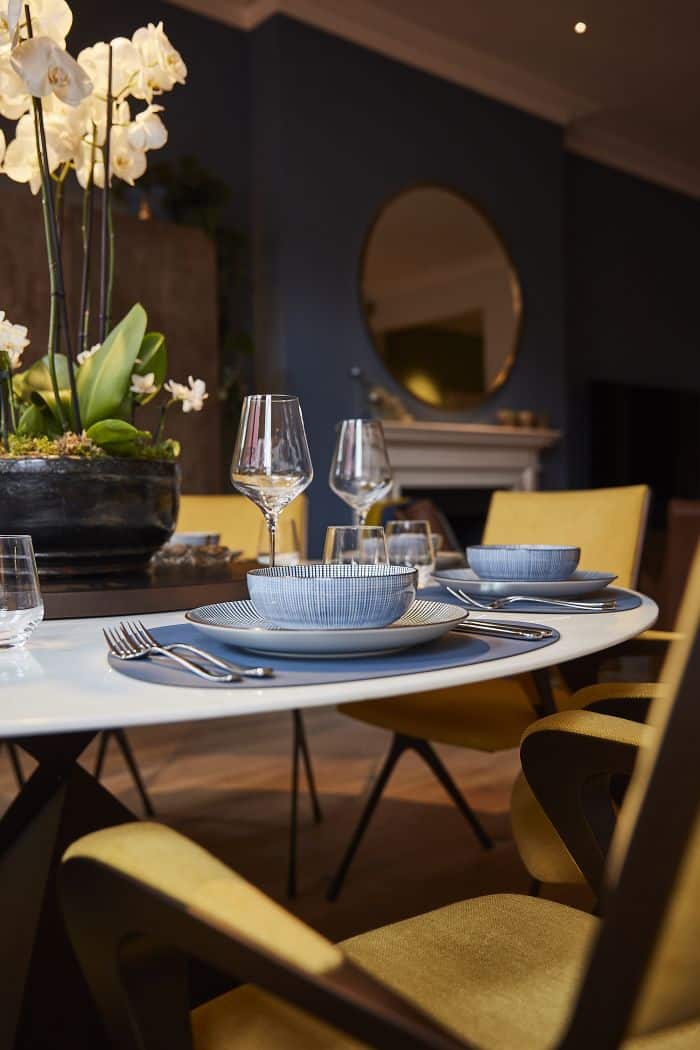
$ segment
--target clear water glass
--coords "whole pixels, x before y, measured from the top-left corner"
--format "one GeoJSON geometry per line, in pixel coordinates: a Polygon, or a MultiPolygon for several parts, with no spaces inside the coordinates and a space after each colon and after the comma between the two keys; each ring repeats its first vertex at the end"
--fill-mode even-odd
{"type": "Polygon", "coordinates": [[[353,509],[355,525],[363,525],[371,506],[389,495],[393,486],[393,479],[382,427],[380,420],[350,419],[337,424],[335,449],[329,476],[329,484],[333,492],[353,509]]]}
{"type": "Polygon", "coordinates": [[[23,646],[44,616],[44,607],[40,591],[32,541],[30,536],[19,536],[5,535],[0,537],[0,650],[23,646]]]}
{"type": "Polygon", "coordinates": [[[234,488],[253,501],[261,510],[267,524],[269,540],[269,561],[274,567],[277,525],[280,513],[307,488],[313,477],[313,469],[306,436],[300,404],[298,398],[285,395],[249,395],[244,401],[231,467],[231,478],[234,488]]]}
{"type": "Polygon", "coordinates": [[[393,520],[388,523],[386,528],[387,546],[390,564],[413,567],[418,570],[418,587],[427,587],[435,568],[436,557],[431,529],[429,521],[393,520]]]}
{"type": "Polygon", "coordinates": [[[327,563],[342,564],[375,565],[388,563],[388,556],[384,528],[376,526],[328,526],[326,533],[322,560],[327,563]]]}

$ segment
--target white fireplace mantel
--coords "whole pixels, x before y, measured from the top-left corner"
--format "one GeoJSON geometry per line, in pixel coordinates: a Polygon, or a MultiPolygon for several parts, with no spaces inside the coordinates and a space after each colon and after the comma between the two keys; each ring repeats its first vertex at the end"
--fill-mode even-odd
{"type": "Polygon", "coordinates": [[[383,426],[395,481],[395,491],[397,495],[404,489],[476,488],[483,489],[505,488],[531,490],[538,488],[541,451],[555,444],[561,436],[559,431],[542,428],[510,427],[486,424],[384,421],[383,426]]]}

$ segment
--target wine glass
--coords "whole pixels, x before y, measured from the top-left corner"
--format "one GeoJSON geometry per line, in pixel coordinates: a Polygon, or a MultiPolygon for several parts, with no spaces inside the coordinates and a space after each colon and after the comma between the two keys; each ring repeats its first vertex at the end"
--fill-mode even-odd
{"type": "Polygon", "coordinates": [[[370,506],[388,495],[393,485],[392,473],[386,448],[382,426],[380,420],[350,419],[338,423],[335,449],[329,479],[330,488],[353,509],[355,525],[364,525],[370,506]]]}
{"type": "Polygon", "coordinates": [[[384,530],[381,526],[331,526],[327,528],[323,553],[323,561],[327,563],[360,565],[365,564],[379,565],[388,563],[387,549],[384,530]]]}
{"type": "Polygon", "coordinates": [[[298,398],[285,395],[248,395],[244,401],[231,467],[231,478],[234,488],[252,500],[262,511],[268,528],[270,565],[275,566],[275,538],[280,512],[305,490],[314,476],[300,405],[298,398]]]}
{"type": "Polygon", "coordinates": [[[424,520],[393,520],[387,523],[386,538],[389,560],[392,565],[412,566],[418,570],[418,584],[421,588],[427,586],[434,571],[436,559],[430,523],[424,520]]]}

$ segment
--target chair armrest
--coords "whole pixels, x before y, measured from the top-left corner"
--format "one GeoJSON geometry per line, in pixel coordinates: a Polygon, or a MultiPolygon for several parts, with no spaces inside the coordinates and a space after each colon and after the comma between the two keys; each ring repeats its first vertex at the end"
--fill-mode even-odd
{"type": "Polygon", "coordinates": [[[523,773],[530,788],[594,892],[599,894],[605,861],[616,820],[616,812],[610,788],[611,779],[620,776],[630,778],[640,748],[648,746],[654,738],[654,729],[631,720],[587,710],[569,710],[541,719],[529,727],[522,737],[520,751],[523,773]]]}
{"type": "Polygon", "coordinates": [[[69,934],[113,1042],[129,1050],[191,1050],[188,1003],[183,993],[185,960],[192,956],[241,982],[253,983],[372,1046],[400,1045],[408,1050],[463,1050],[468,1044],[455,1038],[430,1017],[349,959],[346,954],[201,848],[167,827],[144,821],[105,829],[81,838],[66,851],[60,874],[60,891],[69,934]]]}
{"type": "Polygon", "coordinates": [[[583,709],[640,722],[645,721],[650,702],[658,697],[667,695],[666,687],[659,683],[643,683],[609,682],[584,687],[559,702],[562,710],[578,710],[583,709]]]}

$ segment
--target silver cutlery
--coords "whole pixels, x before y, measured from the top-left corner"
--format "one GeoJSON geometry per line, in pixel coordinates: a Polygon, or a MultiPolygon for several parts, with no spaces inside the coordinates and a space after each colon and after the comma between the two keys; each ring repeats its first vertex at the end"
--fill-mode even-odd
{"type": "Polygon", "coordinates": [[[104,628],[103,633],[110,652],[119,660],[130,660],[143,658],[151,656],[163,656],[184,669],[207,681],[212,682],[228,683],[241,681],[240,676],[229,673],[221,674],[206,670],[199,665],[173,652],[169,651],[158,645],[146,644],[138,640],[129,633],[125,624],[121,624],[119,629],[112,629],[104,628]]]}
{"type": "Polygon", "coordinates": [[[455,589],[447,587],[448,592],[469,606],[482,611],[497,611],[517,602],[530,602],[553,608],[570,609],[589,611],[598,611],[606,609],[613,609],[617,606],[614,598],[596,601],[553,599],[536,596],[512,595],[481,602],[461,589],[455,589]]]}
{"type": "Polygon", "coordinates": [[[479,621],[470,619],[456,625],[452,630],[458,633],[486,635],[508,639],[538,641],[553,637],[555,633],[552,629],[546,628],[518,626],[511,624],[504,624],[492,621],[479,621]]]}
{"type": "Polygon", "coordinates": [[[178,642],[166,644],[159,642],[141,621],[128,623],[131,633],[141,640],[145,644],[159,646],[171,653],[180,650],[198,657],[209,662],[223,671],[250,678],[265,678],[274,677],[275,673],[273,668],[264,666],[246,667],[234,664],[188,643],[182,643],[178,642]]]}

